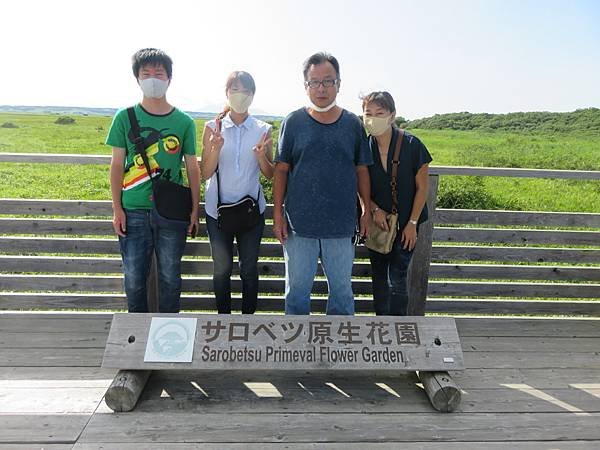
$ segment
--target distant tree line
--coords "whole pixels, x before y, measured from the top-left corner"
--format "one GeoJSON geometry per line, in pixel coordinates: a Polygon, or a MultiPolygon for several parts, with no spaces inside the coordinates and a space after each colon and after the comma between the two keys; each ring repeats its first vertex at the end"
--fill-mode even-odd
{"type": "Polygon", "coordinates": [[[468,130],[530,132],[545,132],[549,133],[566,132],[600,132],[600,109],[596,108],[578,109],[573,112],[558,113],[548,112],[520,112],[504,114],[493,114],[483,113],[475,114],[466,112],[443,114],[437,114],[431,117],[409,121],[402,118],[397,119],[398,126],[406,128],[468,130]]]}

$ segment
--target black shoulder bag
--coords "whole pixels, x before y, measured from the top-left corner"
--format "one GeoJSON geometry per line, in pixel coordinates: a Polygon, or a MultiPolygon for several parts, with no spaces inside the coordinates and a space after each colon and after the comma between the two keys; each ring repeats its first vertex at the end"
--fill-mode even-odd
{"type": "Polygon", "coordinates": [[[217,215],[217,220],[218,228],[225,232],[233,234],[245,231],[257,225],[260,219],[260,211],[258,201],[260,194],[260,184],[256,200],[251,195],[247,195],[235,203],[222,203],[220,197],[220,184],[218,166],[216,171],[217,179],[217,192],[218,196],[217,215]]]}
{"type": "Polygon", "coordinates": [[[190,220],[190,215],[192,211],[192,197],[190,188],[171,181],[169,171],[165,174],[167,178],[158,177],[155,179],[152,175],[147,155],[144,146],[144,141],[140,134],[140,128],[135,113],[134,108],[130,106],[127,110],[135,145],[136,151],[141,157],[143,161],[148,174],[152,183],[153,200],[155,209],[160,217],[174,221],[182,221],[188,224],[190,220]]]}

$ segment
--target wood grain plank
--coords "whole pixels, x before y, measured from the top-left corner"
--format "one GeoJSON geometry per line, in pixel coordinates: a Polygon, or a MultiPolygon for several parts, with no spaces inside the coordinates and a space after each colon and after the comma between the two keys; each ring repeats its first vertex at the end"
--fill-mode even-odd
{"type": "MultiPolygon", "coordinates": [[[[492,450],[506,450],[506,443],[484,441],[458,442],[448,442],[420,441],[418,442],[402,442],[402,450],[480,450],[484,448],[492,450]]],[[[377,450],[398,450],[398,443],[362,442],[356,441],[351,443],[285,443],[285,450],[363,450],[367,448],[377,450]]],[[[223,444],[218,443],[197,443],[193,442],[181,443],[169,443],[163,442],[159,444],[143,443],[128,443],[118,442],[118,450],[146,450],[150,449],[173,450],[222,450],[223,444]]],[[[558,444],[546,441],[517,442],[519,450],[545,450],[559,448],[563,450],[586,450],[600,447],[600,441],[561,440],[558,444]]],[[[239,443],[227,442],[227,448],[233,450],[281,450],[281,443],[258,443],[243,442],[239,443]]],[[[105,450],[114,448],[107,443],[77,443],[72,450],[105,450]]]]}
{"type": "Polygon", "coordinates": [[[432,263],[430,274],[432,278],[456,278],[485,279],[538,280],[561,281],[600,281],[600,267],[553,266],[500,265],[492,264],[460,264],[432,263]]]}
{"type": "Polygon", "coordinates": [[[529,178],[573,179],[576,180],[596,180],[600,179],[600,171],[583,171],[544,169],[516,168],[484,167],[450,166],[430,166],[430,174],[445,175],[474,176],[495,176],[506,177],[529,178]]]}
{"type": "Polygon", "coordinates": [[[472,336],[462,336],[461,343],[464,352],[482,351],[487,352],[501,351],[528,352],[588,352],[592,353],[596,351],[600,350],[600,343],[598,338],[579,338],[575,339],[570,337],[514,337],[496,336],[492,337],[472,336]]]}
{"type": "Polygon", "coordinates": [[[586,384],[596,384],[600,378],[600,369],[581,369],[577,367],[568,368],[534,369],[517,368],[469,369],[462,371],[452,372],[452,376],[464,390],[495,389],[506,390],[505,384],[526,384],[534,388],[545,390],[563,390],[574,389],[572,385],[577,383],[586,384]]]}
{"type": "Polygon", "coordinates": [[[572,352],[550,351],[526,352],[498,351],[490,352],[464,352],[465,367],[472,369],[487,368],[485,369],[508,368],[539,369],[563,368],[576,367],[582,370],[589,369],[600,369],[600,352],[572,352]]]}
{"type": "MultiPolygon", "coordinates": [[[[570,298],[600,298],[600,284],[538,283],[508,282],[430,281],[427,292],[431,296],[471,296],[480,298],[489,297],[514,297],[518,298],[531,297],[570,298]]],[[[21,292],[34,291],[90,292],[98,291],[111,292],[122,292],[123,286],[122,276],[76,275],[38,275],[0,274],[0,290],[21,292]]],[[[213,286],[212,277],[183,277],[182,282],[182,292],[212,292],[213,286]]],[[[282,293],[284,289],[284,278],[264,278],[259,279],[259,293],[282,293]]],[[[355,279],[351,282],[354,295],[370,295],[372,290],[371,280],[355,279]]],[[[315,279],[311,293],[324,295],[328,293],[327,280],[315,279]]],[[[232,292],[241,292],[241,280],[234,277],[231,281],[232,292]]]]}
{"type": "Polygon", "coordinates": [[[100,333],[104,332],[109,333],[113,315],[112,313],[82,313],[84,314],[73,313],[0,313],[0,329],[3,332],[12,332],[29,333],[32,329],[39,333],[54,333],[77,332],[85,333],[92,332],[100,333]]]}
{"type": "MultiPolygon", "coordinates": [[[[430,268],[430,278],[509,279],[564,281],[600,281],[600,267],[554,266],[540,266],[481,264],[465,264],[431,263],[430,268]]],[[[122,269],[122,263],[119,257],[38,256],[14,255],[0,255],[0,272],[56,272],[67,273],[71,272],[86,273],[120,273],[122,269]]],[[[192,275],[212,275],[213,269],[213,263],[211,259],[191,259],[183,258],[182,263],[182,273],[192,275]]],[[[264,277],[275,276],[285,276],[285,263],[281,260],[258,260],[258,267],[259,275],[264,277]]],[[[370,277],[371,273],[370,263],[366,261],[355,260],[353,267],[353,277],[370,277]]],[[[236,262],[233,268],[233,275],[239,275],[239,268],[236,262]]],[[[317,276],[323,276],[322,268],[319,263],[317,271],[317,276]]]]}
{"type": "MultiPolygon", "coordinates": [[[[587,263],[600,263],[600,250],[592,249],[547,248],[535,247],[497,247],[475,246],[451,246],[437,245],[432,248],[432,260],[436,262],[455,261],[468,261],[545,262],[587,263]]],[[[114,239],[22,237],[0,236],[0,252],[7,254],[69,253],[76,254],[119,254],[118,242],[114,239]]],[[[196,239],[187,242],[184,254],[190,256],[210,256],[210,247],[207,240],[196,239]]],[[[282,246],[278,243],[269,242],[262,242],[258,256],[273,258],[283,258],[282,246]]],[[[356,258],[368,258],[368,253],[365,247],[360,246],[356,248],[356,258]]]]}
{"type": "MultiPolygon", "coordinates": [[[[581,245],[600,245],[600,238],[597,231],[570,231],[476,228],[435,227],[433,233],[433,242],[464,242],[487,243],[522,244],[561,244],[566,246],[581,245]]],[[[0,234],[40,234],[45,235],[56,234],[79,235],[114,235],[111,220],[87,219],[61,219],[19,218],[5,217],[0,219],[0,234]]],[[[262,237],[269,238],[274,238],[272,227],[267,224],[262,237]]],[[[201,220],[198,235],[207,237],[206,223],[201,220]]]]}
{"type": "MultiPolygon", "coordinates": [[[[101,294],[87,293],[83,294],[63,293],[26,293],[4,292],[0,294],[0,310],[16,311],[31,310],[63,310],[65,309],[77,311],[96,310],[127,310],[127,302],[124,294],[101,294]]],[[[212,301],[210,307],[208,300],[206,303],[208,309],[213,309],[212,301]]],[[[192,302],[191,305],[196,305],[196,302],[192,302]]]]}
{"type": "Polygon", "coordinates": [[[92,414],[101,402],[108,385],[101,387],[85,387],[37,388],[33,387],[15,388],[0,387],[0,414],[92,414]]]}
{"type": "MultiPolygon", "coordinates": [[[[68,272],[89,273],[118,273],[122,271],[121,257],[108,258],[104,257],[49,256],[0,255],[0,272],[68,272]]],[[[213,275],[213,259],[193,259],[183,258],[182,263],[182,273],[193,275],[213,275]]],[[[257,266],[260,276],[285,276],[285,266],[283,260],[259,260],[257,266]]],[[[353,267],[353,276],[362,277],[370,277],[371,269],[369,262],[355,260],[353,267]]],[[[236,261],[233,268],[233,275],[239,275],[239,267],[236,261]]],[[[323,272],[320,263],[317,270],[317,276],[322,276],[323,272]]]]}
{"type": "MultiPolygon", "coordinates": [[[[499,261],[593,263],[600,263],[600,250],[590,249],[572,249],[525,247],[495,247],[473,246],[441,246],[437,245],[432,248],[432,260],[439,262],[450,260],[499,261]]],[[[50,253],[56,253],[119,254],[118,242],[113,239],[14,237],[0,236],[0,252],[8,254],[23,253],[27,254],[50,253]]],[[[210,257],[210,247],[208,241],[196,239],[187,242],[184,255],[210,257]]],[[[282,247],[279,243],[262,242],[259,253],[260,257],[283,257],[282,247]]],[[[367,249],[363,247],[356,247],[356,258],[368,258],[367,249]]]]}
{"type": "Polygon", "coordinates": [[[566,315],[587,316],[596,318],[600,316],[600,302],[596,301],[568,301],[552,300],[548,301],[538,300],[492,299],[443,299],[429,298],[426,304],[426,310],[430,313],[463,314],[480,314],[484,315],[497,314],[504,314],[515,315],[522,314],[555,315],[559,314],[566,315]]]}
{"type": "Polygon", "coordinates": [[[460,337],[461,336],[484,336],[543,337],[576,337],[580,338],[591,337],[600,337],[600,320],[596,319],[535,319],[513,318],[455,318],[460,337]]]}
{"type": "Polygon", "coordinates": [[[28,254],[51,253],[69,253],[78,254],[82,253],[93,254],[119,254],[118,240],[113,239],[67,238],[18,237],[0,236],[0,252],[8,254],[28,254]]]}
{"type": "MultiPolygon", "coordinates": [[[[590,227],[600,228],[600,214],[588,213],[553,212],[532,212],[492,210],[447,209],[437,208],[434,217],[434,223],[439,224],[471,224],[502,225],[528,225],[590,227]]],[[[59,215],[68,216],[113,216],[110,201],[98,200],[85,201],[77,200],[0,199],[0,209],[5,214],[59,215]]],[[[268,204],[265,213],[267,219],[272,219],[272,205],[268,204]]]]}
{"type": "MultiPolygon", "coordinates": [[[[428,312],[433,313],[460,314],[536,314],[545,315],[570,314],[595,318],[600,317],[600,301],[549,301],[502,299],[491,300],[483,299],[428,299],[426,306],[428,312]]],[[[7,293],[0,293],[0,310],[97,310],[104,311],[109,310],[122,311],[128,309],[124,295],[110,294],[83,294],[63,293],[59,294],[7,293]]],[[[182,295],[182,310],[215,311],[216,305],[213,295],[182,295]]],[[[284,301],[282,296],[259,296],[257,312],[283,311],[284,301]]],[[[354,307],[359,314],[373,313],[372,301],[368,299],[357,299],[354,307]]],[[[312,298],[311,305],[313,312],[325,312],[326,298],[312,298]]],[[[234,311],[241,311],[241,297],[235,293],[231,303],[234,311]]]]}
{"type": "Polygon", "coordinates": [[[483,228],[485,229],[471,228],[436,227],[433,236],[434,241],[439,242],[465,242],[488,243],[517,244],[561,244],[566,246],[585,245],[589,245],[596,246],[600,245],[600,233],[596,231],[566,231],[544,230],[503,229],[483,228]]]}
{"type": "Polygon", "coordinates": [[[0,443],[5,444],[23,444],[36,445],[58,443],[62,444],[75,442],[88,421],[89,414],[78,414],[44,415],[40,414],[32,415],[16,415],[2,414],[0,417],[0,429],[2,432],[0,435],[0,443]]]}
{"type": "Polygon", "coordinates": [[[4,218],[0,218],[0,233],[5,234],[39,234],[43,235],[54,234],[81,235],[114,235],[111,220],[102,220],[80,219],[76,220],[70,219],[4,218]]]}
{"type": "Polygon", "coordinates": [[[5,214],[11,214],[15,215],[28,214],[33,215],[78,216],[82,217],[89,216],[112,216],[112,211],[111,202],[106,200],[63,200],[41,199],[10,199],[4,198],[0,200],[0,210],[5,214]]]}
{"type": "Polygon", "coordinates": [[[483,282],[443,281],[434,281],[429,283],[428,290],[428,295],[435,297],[440,296],[469,296],[481,298],[488,297],[513,297],[517,298],[532,297],[563,298],[600,298],[600,284],[583,284],[549,283],[497,282],[483,282]]]}
{"type": "MultiPolygon", "coordinates": [[[[549,301],[502,299],[449,299],[429,298],[426,304],[427,313],[468,314],[551,314],[572,314],[581,316],[600,317],[600,301],[563,301],[555,300],[549,301]]],[[[0,309],[9,310],[59,310],[63,309],[74,310],[127,310],[127,304],[124,294],[85,294],[63,293],[0,293],[0,309]]],[[[215,297],[210,294],[184,294],[181,299],[182,310],[216,311],[215,297]]],[[[259,296],[257,312],[283,311],[285,301],[281,295],[259,296]]],[[[371,298],[362,298],[355,301],[356,313],[374,313],[371,298]]],[[[326,312],[326,298],[312,298],[311,305],[313,312],[326,312]]],[[[241,295],[233,293],[232,306],[234,311],[241,311],[241,295]]]]}
{"type": "Polygon", "coordinates": [[[16,153],[2,152],[0,155],[0,162],[42,163],[71,164],[92,164],[105,165],[110,163],[110,156],[106,155],[92,155],[70,154],[31,153],[16,153]]]}
{"type": "Polygon", "coordinates": [[[34,449],[45,450],[72,450],[74,444],[46,444],[48,443],[40,444],[33,444],[29,443],[25,444],[0,444],[0,450],[30,450],[34,449]]]}
{"type": "Polygon", "coordinates": [[[0,360],[0,366],[5,367],[89,367],[96,367],[100,366],[104,348],[29,348],[25,351],[21,348],[9,348],[3,350],[0,360]]]}
{"type": "Polygon", "coordinates": [[[456,261],[474,261],[539,262],[590,263],[600,263],[600,250],[592,249],[575,249],[553,248],[531,247],[496,247],[474,246],[451,246],[437,245],[432,248],[432,260],[437,262],[456,261]]]}
{"type": "Polygon", "coordinates": [[[112,381],[118,370],[110,369],[103,369],[98,366],[94,367],[45,367],[41,370],[37,367],[0,367],[0,386],[19,386],[24,387],[31,386],[56,387],[60,388],[77,386],[92,387],[103,387],[112,381]]]}
{"type": "Polygon", "coordinates": [[[106,344],[107,332],[84,332],[80,331],[74,332],[46,333],[41,333],[36,330],[30,330],[26,333],[20,332],[18,333],[2,331],[0,334],[0,346],[3,348],[104,348],[106,344]]]}
{"type": "Polygon", "coordinates": [[[438,224],[478,224],[483,225],[542,226],[581,227],[600,228],[600,214],[590,213],[556,212],[533,212],[489,210],[447,209],[441,208],[437,208],[434,215],[434,221],[438,224]]]}
{"type": "MultiPolygon", "coordinates": [[[[574,179],[575,180],[596,180],[600,179],[600,173],[596,171],[570,170],[544,169],[518,168],[483,167],[453,166],[429,166],[430,175],[486,176],[492,176],[526,178],[574,179]]],[[[28,153],[2,152],[0,155],[0,161],[7,162],[45,163],[68,164],[110,164],[110,156],[106,155],[55,154],[47,153],[28,153]]]]}
{"type": "Polygon", "coordinates": [[[470,413],[456,414],[450,416],[438,414],[379,414],[375,415],[337,414],[333,416],[325,414],[301,414],[290,417],[284,414],[242,414],[230,413],[225,421],[222,414],[163,413],[159,416],[152,413],[137,413],[133,414],[95,415],[81,437],[80,442],[224,442],[236,441],[285,443],[290,442],[399,442],[422,441],[425,435],[448,441],[491,441],[564,440],[571,439],[600,440],[600,430],[597,425],[600,414],[591,412],[588,416],[577,416],[567,413],[474,414],[470,413]],[[360,419],[360,427],[355,426],[360,419]],[[112,433],[106,434],[108,428],[112,433]]]}

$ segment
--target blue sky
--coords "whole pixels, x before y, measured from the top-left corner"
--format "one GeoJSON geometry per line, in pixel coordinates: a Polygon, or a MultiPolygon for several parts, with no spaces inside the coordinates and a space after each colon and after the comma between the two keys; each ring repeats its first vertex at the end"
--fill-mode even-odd
{"type": "Polygon", "coordinates": [[[22,0],[4,4],[0,37],[7,63],[0,85],[0,104],[116,107],[133,104],[141,95],[130,69],[130,57],[138,48],[150,46],[162,48],[174,58],[174,78],[167,96],[172,103],[191,111],[217,111],[224,103],[223,84],[231,70],[248,70],[256,79],[257,91],[252,111],[283,115],[307,103],[300,72],[303,60],[315,51],[327,50],[340,60],[342,81],[338,104],[358,113],[360,109],[359,94],[388,89],[396,99],[398,114],[410,119],[448,112],[566,111],[600,105],[600,0],[462,0],[278,1],[266,0],[221,2],[109,0],[95,3],[65,0],[45,1],[22,0]]]}

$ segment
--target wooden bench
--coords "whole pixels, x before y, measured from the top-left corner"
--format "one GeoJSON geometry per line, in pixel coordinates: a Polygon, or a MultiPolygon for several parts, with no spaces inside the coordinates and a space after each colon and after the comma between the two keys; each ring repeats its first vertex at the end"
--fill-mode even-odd
{"type": "Polygon", "coordinates": [[[131,411],[135,406],[152,370],[237,370],[350,371],[379,372],[418,371],[423,387],[435,409],[444,412],[454,411],[460,403],[461,391],[446,371],[464,370],[463,355],[454,319],[446,317],[332,316],[217,315],[213,314],[133,314],[121,313],[114,315],[106,346],[102,367],[120,369],[105,396],[107,405],[116,412],[131,411]]]}

